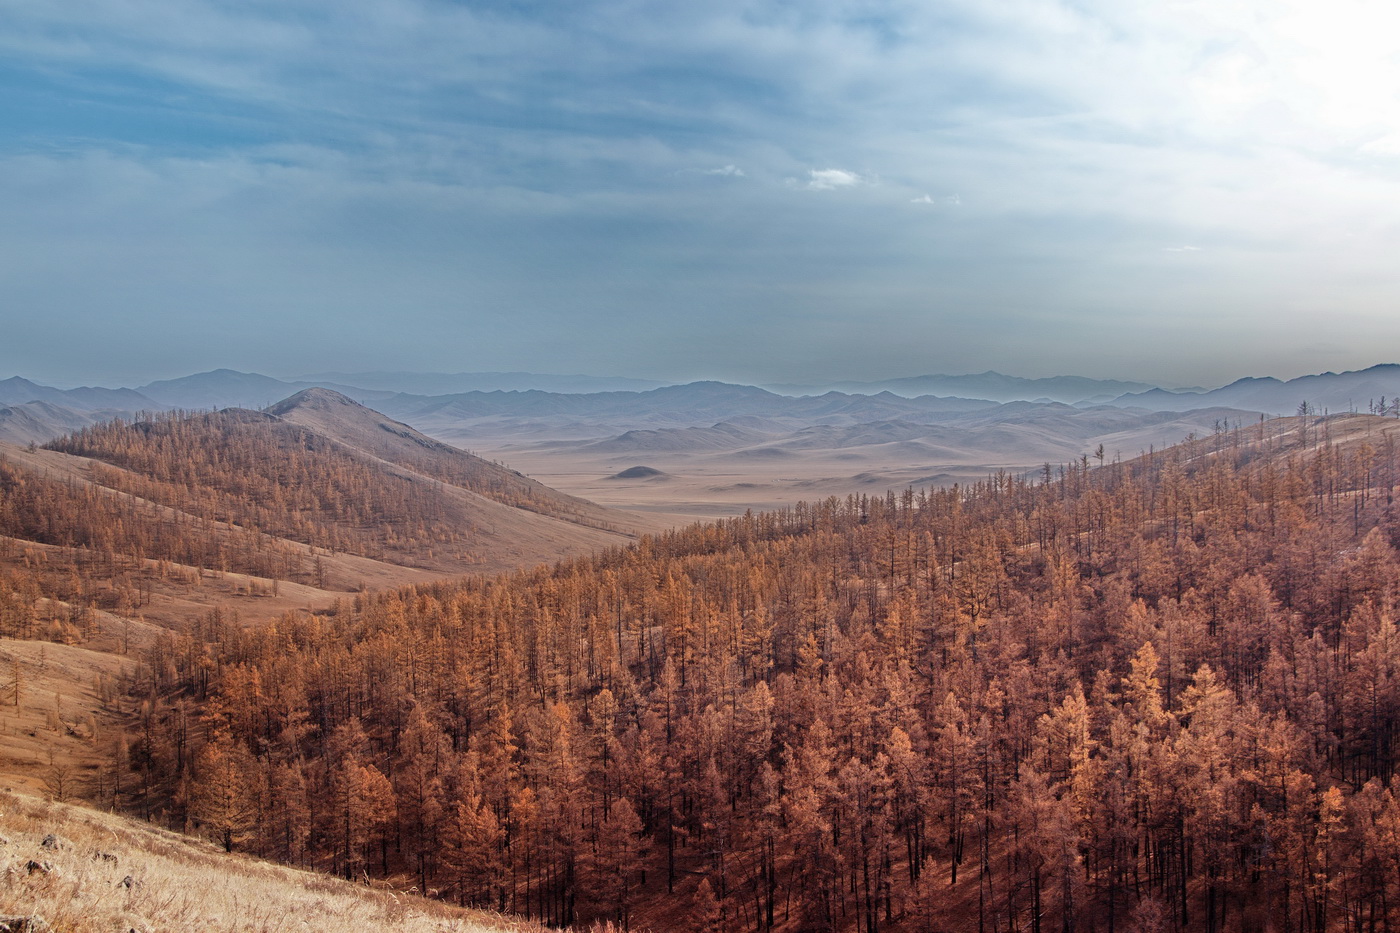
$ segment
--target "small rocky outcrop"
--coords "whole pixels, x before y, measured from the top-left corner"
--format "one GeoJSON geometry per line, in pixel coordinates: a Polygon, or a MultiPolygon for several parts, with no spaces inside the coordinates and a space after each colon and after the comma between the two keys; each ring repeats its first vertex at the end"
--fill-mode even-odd
{"type": "Polygon", "coordinates": [[[621,471],[608,477],[608,479],[617,480],[658,479],[667,477],[666,473],[653,467],[642,465],[637,465],[621,471]]]}

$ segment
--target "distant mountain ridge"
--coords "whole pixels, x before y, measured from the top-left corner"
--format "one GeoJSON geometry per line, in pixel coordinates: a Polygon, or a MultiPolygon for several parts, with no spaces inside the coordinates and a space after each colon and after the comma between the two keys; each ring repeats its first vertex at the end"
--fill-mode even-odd
{"type": "Polygon", "coordinates": [[[541,374],[522,372],[478,372],[446,373],[376,372],[329,372],[289,377],[288,383],[336,384],[384,392],[420,395],[448,395],[474,391],[522,391],[535,390],[574,394],[610,391],[644,391],[672,384],[666,382],[636,378],[541,374]]]}
{"type": "Polygon", "coordinates": [[[1356,411],[1366,413],[1384,397],[1388,402],[1400,396],[1400,364],[1379,364],[1363,370],[1338,373],[1328,372],[1285,380],[1268,377],[1245,377],[1218,389],[1196,392],[1155,389],[1120,396],[1111,403],[1117,406],[1146,408],[1159,411],[1218,406],[1246,409],[1272,415],[1293,415],[1304,402],[1316,413],[1356,411]]]}
{"type": "Polygon", "coordinates": [[[138,391],[127,388],[112,389],[86,386],[66,390],[38,384],[21,377],[16,376],[0,381],[0,404],[11,405],[40,401],[80,410],[111,409],[134,411],[160,407],[154,400],[138,391]]]}
{"type": "Polygon", "coordinates": [[[770,390],[786,395],[817,394],[828,390],[867,395],[886,392],[905,397],[932,395],[985,399],[1000,402],[1045,400],[1074,403],[1090,399],[1107,400],[1127,393],[1148,391],[1157,387],[1149,383],[1070,376],[1031,378],[1010,376],[990,370],[982,373],[957,375],[935,374],[875,381],[853,381],[806,385],[767,385],[770,390]]]}
{"type": "Polygon", "coordinates": [[[741,416],[814,418],[819,417],[882,418],[900,415],[943,415],[993,407],[996,403],[986,400],[927,396],[911,399],[884,392],[870,396],[831,392],[822,395],[795,397],[782,395],[758,387],[706,381],[637,392],[611,392],[582,394],[549,393],[533,390],[522,392],[474,392],[442,397],[398,395],[379,404],[389,415],[434,424],[454,418],[571,416],[596,418],[619,417],[643,418],[671,426],[708,421],[728,420],[741,416]]]}
{"type": "Polygon", "coordinates": [[[327,381],[287,381],[257,373],[247,373],[229,369],[220,369],[172,379],[156,381],[140,387],[140,392],[166,407],[195,410],[234,407],[261,409],[304,389],[318,386],[338,391],[362,403],[387,396],[391,393],[338,384],[327,381]]]}
{"type": "MultiPolygon", "coordinates": [[[[1062,462],[1074,459],[1098,442],[1126,444],[1129,454],[1152,443],[1168,444],[1191,433],[1206,433],[1213,423],[1228,424],[1253,420],[1250,412],[1224,408],[1198,409],[1189,413],[1157,412],[1107,406],[1084,409],[1058,403],[1024,403],[1018,402],[949,416],[932,423],[897,418],[840,424],[822,423],[761,431],[722,421],[711,426],[634,430],[586,444],[562,441],[539,445],[541,450],[573,448],[584,454],[659,457],[701,457],[726,454],[769,458],[823,451],[862,451],[877,460],[887,456],[892,462],[911,457],[946,463],[971,461],[986,462],[1022,456],[1033,447],[1043,461],[1062,462]]],[[[1120,445],[1111,449],[1114,454],[1124,452],[1120,445]]]]}
{"type": "Polygon", "coordinates": [[[1106,406],[1172,413],[1214,408],[1278,415],[1294,414],[1305,401],[1313,411],[1364,411],[1400,395],[1400,364],[1383,364],[1354,372],[1324,373],[1287,380],[1250,376],[1216,389],[1166,389],[1145,383],[1066,376],[1030,379],[993,372],[961,375],[931,375],[840,385],[844,388],[783,385],[766,387],[711,381],[661,385],[642,380],[501,373],[425,374],[397,373],[325,373],[335,379],[287,381],[262,374],[222,369],[148,383],[135,389],[89,387],[58,389],[15,376],[0,382],[0,441],[37,444],[88,424],[145,410],[211,410],[229,407],[260,409],[308,388],[324,387],[451,442],[469,442],[480,426],[491,436],[532,434],[542,440],[578,439],[593,443],[634,431],[710,427],[721,422],[742,426],[747,418],[771,434],[821,423],[845,425],[891,421],[933,422],[1009,404],[1071,404],[1078,408],[1106,406]],[[493,388],[443,393],[398,391],[395,387],[438,389],[469,384],[497,385],[493,388]],[[500,387],[513,384],[553,384],[587,391],[500,387]],[[354,385],[334,380],[363,378],[373,385],[354,385]]]}

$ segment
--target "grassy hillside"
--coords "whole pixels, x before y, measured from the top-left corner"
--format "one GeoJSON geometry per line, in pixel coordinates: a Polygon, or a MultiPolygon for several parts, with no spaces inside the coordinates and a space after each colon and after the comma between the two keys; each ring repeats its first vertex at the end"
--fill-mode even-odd
{"type": "Polygon", "coordinates": [[[554,490],[515,471],[450,446],[362,406],[332,390],[311,387],[267,409],[267,413],[336,441],[361,455],[469,491],[510,506],[601,529],[623,530],[630,518],[578,498],[554,490]]]}
{"type": "Polygon", "coordinates": [[[136,615],[162,594],[183,593],[217,576],[243,575],[248,593],[278,597],[284,584],[300,585],[291,603],[305,605],[326,594],[456,573],[500,570],[583,553],[629,540],[631,517],[561,494],[511,471],[425,437],[333,393],[310,390],[276,407],[279,414],[234,410],[194,415],[168,415],[91,427],[37,450],[0,444],[0,634],[29,636],[34,596],[48,596],[76,606],[136,615]],[[29,593],[25,607],[12,594],[29,593]]]}
{"type": "Polygon", "coordinates": [[[91,784],[134,711],[111,702],[116,683],[135,668],[134,660],[172,633],[197,632],[211,613],[236,626],[273,620],[287,613],[322,611],[360,591],[532,565],[626,542],[628,517],[558,493],[511,471],[425,437],[331,392],[305,392],[277,407],[279,414],[238,410],[107,423],[59,440],[46,449],[0,445],[0,709],[6,741],[0,743],[0,773],[33,790],[43,789],[57,766],[91,784]]]}
{"type": "Polygon", "coordinates": [[[0,795],[0,911],[0,917],[40,917],[46,925],[32,929],[66,933],[108,933],[133,929],[145,933],[288,933],[314,930],[320,933],[494,933],[535,930],[540,928],[403,894],[397,894],[230,854],[203,843],[120,817],[3,791],[0,795]]]}
{"type": "Polygon", "coordinates": [[[228,524],[263,540],[264,536],[398,564],[451,572],[475,568],[497,556],[517,565],[533,546],[540,560],[625,537],[626,517],[555,492],[516,473],[430,439],[326,390],[308,390],[264,413],[235,409],[199,415],[164,415],[130,423],[118,421],[86,429],[47,444],[50,450],[87,459],[93,482],[172,509],[198,522],[228,524]]]}

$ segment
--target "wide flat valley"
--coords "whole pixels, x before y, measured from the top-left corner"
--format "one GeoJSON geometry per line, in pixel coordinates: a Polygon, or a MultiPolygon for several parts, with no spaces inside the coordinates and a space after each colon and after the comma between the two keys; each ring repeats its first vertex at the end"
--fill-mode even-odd
{"type": "Polygon", "coordinates": [[[885,491],[976,482],[1002,469],[1017,473],[1038,468],[1033,462],[974,463],[970,462],[934,464],[885,452],[864,450],[776,451],[767,454],[744,451],[702,454],[655,451],[621,454],[596,453],[570,446],[525,446],[474,437],[470,448],[481,456],[501,462],[553,488],[610,507],[655,517],[662,526],[791,506],[800,501],[816,501],[853,494],[884,495],[885,491]]]}

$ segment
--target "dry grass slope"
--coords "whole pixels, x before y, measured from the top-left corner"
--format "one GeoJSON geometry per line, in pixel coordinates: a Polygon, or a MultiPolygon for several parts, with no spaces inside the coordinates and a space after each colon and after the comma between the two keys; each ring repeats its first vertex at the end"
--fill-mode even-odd
{"type": "Polygon", "coordinates": [[[541,930],[534,926],[237,856],[156,828],[103,813],[6,793],[0,795],[0,916],[39,916],[54,933],[157,933],[193,931],[204,933],[359,933],[370,930],[388,933],[492,933],[541,930]]]}

